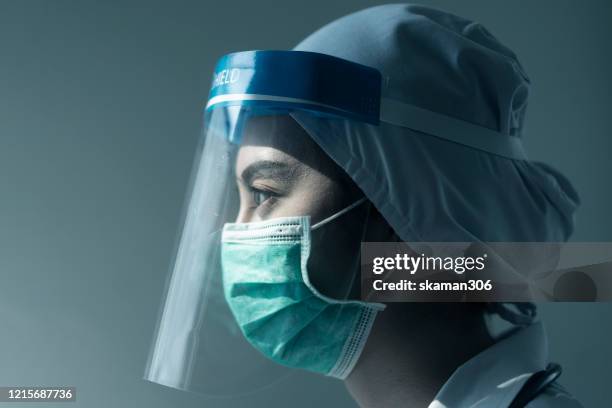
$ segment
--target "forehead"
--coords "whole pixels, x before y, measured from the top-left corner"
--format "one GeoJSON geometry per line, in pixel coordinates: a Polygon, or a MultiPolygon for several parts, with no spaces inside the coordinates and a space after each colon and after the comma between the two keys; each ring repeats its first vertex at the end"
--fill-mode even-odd
{"type": "Polygon", "coordinates": [[[310,146],[314,145],[314,142],[298,123],[288,114],[282,115],[272,115],[252,116],[246,119],[242,131],[242,145],[272,147],[290,154],[295,151],[302,150],[310,146]]]}
{"type": "Polygon", "coordinates": [[[236,164],[236,171],[238,175],[247,167],[256,161],[273,161],[285,163],[293,166],[301,164],[314,168],[314,164],[318,161],[325,160],[327,156],[295,120],[288,115],[251,116],[244,123],[241,143],[236,164]]]}

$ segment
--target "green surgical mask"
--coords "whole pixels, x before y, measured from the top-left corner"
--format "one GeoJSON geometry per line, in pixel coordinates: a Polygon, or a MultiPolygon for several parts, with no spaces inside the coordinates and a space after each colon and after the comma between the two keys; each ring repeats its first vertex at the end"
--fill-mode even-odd
{"type": "Polygon", "coordinates": [[[291,367],[304,369],[342,379],[349,375],[362,351],[378,311],[383,309],[385,305],[358,301],[346,301],[334,300],[319,293],[309,281],[306,265],[310,254],[311,242],[311,230],[320,227],[365,201],[362,199],[312,227],[308,216],[276,218],[268,221],[248,223],[228,223],[223,228],[221,257],[222,261],[224,295],[243,334],[253,347],[277,363],[291,367]]]}

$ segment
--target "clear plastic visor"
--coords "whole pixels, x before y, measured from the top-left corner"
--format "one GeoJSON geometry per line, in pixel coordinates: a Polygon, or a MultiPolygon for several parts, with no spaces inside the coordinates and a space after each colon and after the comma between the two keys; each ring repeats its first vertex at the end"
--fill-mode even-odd
{"type": "MultiPolygon", "coordinates": [[[[274,363],[259,352],[244,338],[224,297],[221,262],[221,238],[225,223],[249,223],[294,216],[309,216],[312,225],[346,207],[364,196],[342,171],[318,146],[291,116],[289,110],[250,106],[224,106],[207,112],[203,139],[195,162],[180,236],[145,373],[145,379],[168,386],[215,396],[239,396],[270,388],[295,371],[274,363]]],[[[359,299],[359,248],[370,207],[368,202],[351,210],[349,215],[340,217],[324,227],[312,232],[312,244],[308,266],[310,280],[320,293],[338,300],[359,299]]]]}

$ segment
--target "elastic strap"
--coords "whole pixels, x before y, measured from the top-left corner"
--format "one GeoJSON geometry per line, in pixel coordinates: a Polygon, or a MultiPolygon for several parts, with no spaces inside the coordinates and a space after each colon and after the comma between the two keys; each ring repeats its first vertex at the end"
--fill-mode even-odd
{"type": "Polygon", "coordinates": [[[315,224],[311,227],[311,230],[313,230],[327,223],[328,223],[344,214],[361,204],[367,200],[367,198],[363,197],[352,204],[330,216],[330,217],[324,219],[315,224]]]}
{"type": "Polygon", "coordinates": [[[408,128],[490,153],[512,159],[527,160],[521,140],[518,136],[507,135],[491,129],[412,105],[387,98],[381,98],[380,120],[387,123],[408,128]]]}

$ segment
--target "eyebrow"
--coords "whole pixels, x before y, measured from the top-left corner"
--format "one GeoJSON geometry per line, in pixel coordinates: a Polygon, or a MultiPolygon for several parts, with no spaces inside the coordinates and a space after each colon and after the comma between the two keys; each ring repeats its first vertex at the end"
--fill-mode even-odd
{"type": "Polygon", "coordinates": [[[282,181],[287,181],[294,172],[293,167],[286,163],[277,161],[262,160],[252,163],[241,172],[240,179],[249,186],[254,180],[261,178],[268,179],[274,179],[282,181]]]}

